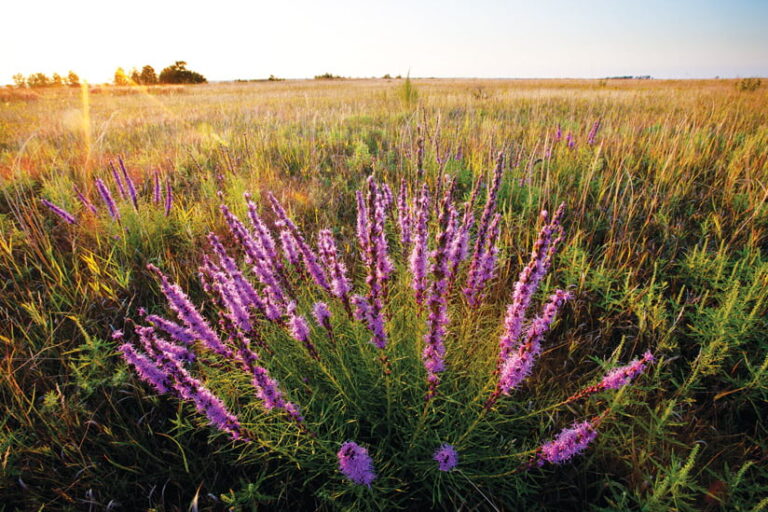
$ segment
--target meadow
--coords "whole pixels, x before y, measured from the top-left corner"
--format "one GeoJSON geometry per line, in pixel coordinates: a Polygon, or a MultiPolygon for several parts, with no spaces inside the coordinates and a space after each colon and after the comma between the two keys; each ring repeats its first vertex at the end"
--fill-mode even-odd
{"type": "MultiPolygon", "coordinates": [[[[768,90],[741,91],[733,80],[412,80],[380,79],[226,83],[179,87],[105,87],[0,92],[0,405],[0,510],[595,510],[768,510],[768,203],[768,90]],[[143,381],[126,361],[124,342],[139,347],[146,314],[173,318],[170,283],[177,283],[239,355],[202,349],[198,335],[191,371],[239,418],[218,429],[186,399],[174,398],[143,381]],[[222,276],[244,272],[261,292],[266,288],[250,273],[256,259],[221,204],[247,224],[246,193],[277,239],[283,230],[315,247],[317,231],[329,228],[356,293],[367,297],[363,308],[320,284],[302,252],[295,262],[281,257],[281,284],[293,300],[273,323],[254,308],[238,326],[222,276]],[[548,225],[557,236],[529,310],[532,320],[550,295],[567,297],[546,324],[536,364],[515,390],[497,394],[499,340],[508,332],[507,308],[520,294],[521,272],[535,259],[548,225]],[[443,301],[414,297],[413,254],[402,236],[401,186],[410,212],[425,211],[426,258],[439,260],[446,233],[466,211],[474,220],[465,261],[452,270],[443,301]],[[539,464],[537,448],[577,421],[600,417],[598,434],[585,450],[561,464],[539,464]],[[484,250],[496,259],[476,303],[464,292],[489,198],[499,216],[484,250]],[[263,364],[304,418],[278,400],[270,409],[254,393],[241,334],[246,331],[263,364]],[[377,478],[360,486],[338,467],[337,452],[346,440],[367,447],[377,478]],[[629,385],[568,400],[616,368],[650,351],[654,359],[629,385]],[[422,365],[424,338],[445,317],[445,370],[439,374],[422,365]],[[443,442],[457,446],[458,466],[441,472],[431,455],[443,442]],[[376,346],[375,311],[378,298],[388,344],[376,346]],[[330,327],[312,319],[319,301],[329,304],[330,327]],[[359,233],[361,203],[371,230],[367,248],[359,233]],[[390,252],[391,270],[375,269],[381,251],[390,252]],[[98,183],[110,188],[116,203],[111,212],[98,183]],[[72,224],[41,200],[46,200],[73,215],[72,224]],[[285,221],[270,192],[293,221],[285,221]],[[136,191],[118,192],[118,180],[136,191]]],[[[425,292],[439,291],[440,270],[430,267],[425,292]]]]}

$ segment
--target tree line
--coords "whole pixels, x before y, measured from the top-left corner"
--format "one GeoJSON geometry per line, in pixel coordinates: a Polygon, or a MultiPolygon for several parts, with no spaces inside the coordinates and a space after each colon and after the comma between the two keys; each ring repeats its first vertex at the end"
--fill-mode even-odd
{"type": "Polygon", "coordinates": [[[33,73],[25,77],[22,73],[15,74],[12,78],[16,87],[22,88],[27,87],[33,88],[57,86],[69,86],[76,87],[80,85],[80,77],[73,71],[69,71],[65,78],[57,73],[53,73],[50,77],[43,73],[33,73]]]}
{"type": "Polygon", "coordinates": [[[173,65],[163,68],[158,76],[151,65],[145,65],[140,72],[135,67],[129,74],[121,67],[116,70],[114,76],[113,83],[120,86],[131,85],[181,84],[188,84],[207,83],[207,79],[200,73],[187,69],[187,63],[184,61],[176,61],[173,65]]]}
{"type": "MultiPolygon", "coordinates": [[[[134,67],[129,74],[121,66],[114,72],[113,84],[118,86],[141,85],[174,84],[189,84],[206,83],[207,79],[202,74],[188,69],[186,61],[176,61],[175,63],[162,69],[159,76],[151,65],[145,65],[140,71],[134,67]]],[[[66,86],[76,87],[80,85],[80,77],[73,71],[69,71],[65,77],[54,72],[50,77],[44,73],[33,73],[27,76],[20,73],[13,75],[13,80],[16,87],[22,88],[27,87],[32,88],[66,86]]]]}

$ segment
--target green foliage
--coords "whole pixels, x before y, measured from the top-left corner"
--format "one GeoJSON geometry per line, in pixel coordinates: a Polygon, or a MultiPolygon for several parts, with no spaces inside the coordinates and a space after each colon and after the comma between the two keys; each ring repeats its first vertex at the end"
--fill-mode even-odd
{"type": "Polygon", "coordinates": [[[120,67],[115,71],[113,81],[114,85],[119,86],[125,86],[130,84],[130,80],[124,69],[120,67]]]}
{"type": "Polygon", "coordinates": [[[163,69],[160,74],[158,80],[162,84],[193,84],[206,83],[207,81],[205,77],[199,73],[187,69],[186,67],[187,63],[183,61],[176,61],[174,64],[163,69]]]}
{"type": "Polygon", "coordinates": [[[33,73],[27,77],[26,83],[29,87],[33,88],[37,88],[46,87],[52,85],[51,79],[43,73],[33,73]]]}
{"type": "Polygon", "coordinates": [[[153,67],[149,65],[145,65],[142,69],[140,76],[140,83],[143,85],[156,85],[158,82],[158,78],[153,67]]]}
{"type": "Polygon", "coordinates": [[[72,87],[76,87],[80,86],[80,79],[78,75],[73,71],[69,70],[66,81],[67,85],[71,86],[72,87]]]}
{"type": "Polygon", "coordinates": [[[17,73],[12,76],[15,86],[18,88],[22,88],[27,86],[27,81],[23,74],[19,73],[17,73]]]}
{"type": "MultiPolygon", "coordinates": [[[[766,95],[741,93],[732,81],[672,82],[657,80],[595,87],[595,81],[420,82],[418,110],[403,110],[403,97],[376,84],[355,81],[321,84],[288,82],[279,86],[219,84],[181,94],[178,88],[153,88],[163,102],[92,87],[87,111],[80,94],[52,90],[13,90],[8,94],[41,96],[45,101],[8,103],[0,111],[0,369],[0,501],[8,510],[115,508],[188,509],[333,509],[363,507],[473,510],[491,509],[484,495],[501,510],[768,510],[765,454],[768,449],[768,348],[765,341],[767,229],[765,146],[768,140],[766,95]],[[335,225],[342,240],[353,236],[355,205],[349,198],[370,169],[393,186],[415,175],[415,137],[420,124],[425,142],[425,178],[433,185],[439,172],[459,176],[465,198],[475,176],[489,173],[495,151],[511,146],[504,182],[500,269],[483,316],[493,320],[479,325],[466,315],[451,335],[470,351],[493,352],[510,290],[533,242],[531,224],[539,209],[566,200],[568,241],[545,288],[572,283],[577,296],[529,387],[470,442],[483,448],[468,452],[464,472],[434,477],[424,456],[441,439],[465,427],[472,389],[461,389],[430,428],[439,435],[417,439],[412,452],[400,455],[415,432],[418,373],[419,319],[395,316],[401,356],[391,392],[398,429],[387,432],[386,398],[376,394],[381,382],[359,327],[339,320],[345,351],[319,341],[337,373],[343,360],[360,367],[339,380],[356,401],[337,400],[339,389],[280,332],[266,333],[283,350],[273,371],[326,430],[318,442],[308,442],[252,404],[246,379],[222,366],[200,374],[267,441],[288,447],[274,460],[255,447],[245,452],[205,426],[193,409],[154,394],[125,369],[108,334],[142,305],[156,312],[166,311],[145,263],[154,262],[176,277],[200,304],[203,292],[191,283],[207,231],[223,232],[216,193],[221,188],[232,203],[245,191],[275,190],[308,233],[335,225]],[[557,412],[515,423],[511,421],[534,404],[549,404],[647,346],[662,356],[664,361],[636,387],[609,401],[616,412],[592,451],[570,466],[490,479],[494,458],[518,453],[567,423],[572,413],[557,412]],[[153,169],[172,175],[176,203],[170,217],[151,207],[133,213],[129,201],[119,201],[125,225],[115,225],[104,212],[86,216],[71,189],[74,183],[94,200],[93,179],[116,154],[125,154],[143,201],[150,195],[153,169]],[[330,441],[367,431],[375,433],[364,439],[387,478],[371,491],[352,488],[335,473],[330,441]],[[552,158],[537,164],[543,141],[559,124],[577,134],[598,112],[601,118],[600,147],[553,147],[552,158]],[[83,219],[78,227],[65,226],[38,203],[41,196],[56,200],[83,219]],[[307,392],[303,376],[324,385],[319,397],[307,392]],[[463,158],[440,165],[436,158],[460,149],[463,158]],[[470,91],[480,85],[490,98],[474,103],[470,91]],[[412,492],[422,485],[435,489],[428,498],[412,492]],[[405,479],[394,468],[409,467],[405,479]]],[[[476,368],[455,351],[456,389],[476,368]]],[[[405,301],[406,282],[392,290],[405,301]]]]}
{"type": "Polygon", "coordinates": [[[418,92],[412,82],[408,73],[404,81],[400,87],[399,92],[400,97],[403,102],[409,107],[413,105],[417,102],[418,98],[418,92]]]}

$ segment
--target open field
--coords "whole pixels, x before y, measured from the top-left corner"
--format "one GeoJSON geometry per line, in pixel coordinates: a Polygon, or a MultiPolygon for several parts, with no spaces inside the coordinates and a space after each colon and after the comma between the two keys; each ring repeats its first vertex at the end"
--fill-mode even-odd
{"type": "Polygon", "coordinates": [[[768,93],[766,88],[739,92],[734,81],[578,80],[455,80],[413,80],[416,95],[406,96],[403,80],[284,81],[185,87],[63,89],[31,93],[0,91],[0,443],[0,510],[119,510],[254,509],[441,510],[768,510],[768,93]],[[381,352],[368,342],[371,333],[301,271],[285,279],[301,313],[310,319],[313,301],[328,301],[336,342],[314,323],[310,334],[320,353],[318,361],[278,325],[260,320],[258,331],[271,350],[261,358],[288,397],[300,406],[311,436],[278,414],[264,412],[247,379],[218,356],[194,364],[194,373],[236,413],[254,441],[244,444],[213,428],[193,406],[159,394],[128,368],[111,333],[118,328],[132,342],[140,308],[170,317],[157,277],[145,267],[153,263],[186,291],[214,326],[220,309],[196,276],[212,230],[241,262],[243,253],[218,208],[223,201],[245,222],[247,190],[271,227],[275,219],[265,193],[273,192],[314,247],[317,230],[331,227],[359,294],[367,293],[366,268],[356,247],[356,193],[371,172],[397,194],[403,178],[411,199],[420,191],[419,138],[423,139],[423,178],[432,196],[431,234],[440,229],[438,195],[446,176],[456,180],[453,198],[460,214],[477,178],[484,178],[474,211],[479,219],[499,151],[505,156],[498,198],[499,225],[497,265],[481,305],[473,307],[462,293],[469,261],[460,267],[449,299],[445,370],[438,395],[425,403],[426,375],[420,359],[429,313],[414,303],[409,263],[392,206],[386,232],[395,268],[387,287],[385,311],[389,345],[381,352]],[[481,412],[495,381],[494,370],[505,311],[542,226],[539,211],[552,211],[565,202],[563,244],[533,301],[536,309],[559,287],[572,293],[543,342],[543,351],[530,377],[515,391],[481,412]],[[567,463],[520,470],[537,446],[573,423],[608,411],[590,448],[567,463]],[[648,349],[657,361],[628,387],[557,407],[558,403],[601,378],[605,371],[642,355],[648,349]],[[370,487],[353,485],[337,471],[336,450],[349,439],[369,448],[379,477],[370,487]],[[109,164],[122,157],[139,195],[137,208],[117,195],[120,223],[106,212],[93,180],[100,178],[117,194],[109,164]],[[430,457],[442,441],[459,447],[459,471],[439,473],[430,457]],[[173,191],[172,205],[154,201],[154,178],[173,191]],[[77,217],[70,226],[40,202],[45,198],[77,217]],[[74,185],[99,208],[93,215],[76,196],[74,185]],[[393,373],[382,372],[381,354],[386,354],[393,373]],[[587,133],[601,121],[592,144],[587,133]]]}

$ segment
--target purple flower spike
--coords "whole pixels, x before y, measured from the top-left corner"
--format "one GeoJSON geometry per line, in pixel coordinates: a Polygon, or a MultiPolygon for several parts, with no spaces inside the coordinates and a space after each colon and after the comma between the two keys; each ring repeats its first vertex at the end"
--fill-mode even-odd
{"type": "Polygon", "coordinates": [[[647,351],[641,359],[636,359],[627,365],[622,367],[616,368],[605,375],[600,384],[603,389],[619,389],[627,385],[633,380],[644,372],[647,365],[654,361],[654,357],[650,351],[647,351]]]}
{"type": "Polygon", "coordinates": [[[351,283],[348,277],[346,266],[339,256],[337,248],[332,232],[328,229],[319,231],[318,238],[318,249],[321,260],[331,281],[331,293],[344,302],[346,308],[349,308],[349,294],[352,288],[351,283]]]}
{"type": "Polygon", "coordinates": [[[95,182],[97,189],[105,204],[111,217],[116,220],[120,221],[120,215],[115,202],[108,188],[103,181],[98,177],[95,182]]]}
{"type": "Polygon", "coordinates": [[[438,462],[438,469],[441,471],[446,472],[450,471],[458,465],[458,453],[452,445],[444,444],[433,454],[433,459],[438,462]]]}
{"type": "Polygon", "coordinates": [[[588,135],[588,144],[592,145],[595,144],[598,131],[600,127],[601,122],[598,118],[594,123],[591,128],[588,135]]]}
{"type": "Polygon", "coordinates": [[[309,274],[318,285],[328,291],[330,291],[330,286],[324,273],[318,262],[318,257],[306,241],[298,228],[288,216],[285,210],[273,194],[269,193],[268,195],[273,211],[277,217],[277,225],[289,231],[297,246],[305,267],[309,274]]]}
{"type": "Polygon", "coordinates": [[[569,131],[566,136],[566,140],[568,148],[572,150],[575,149],[576,143],[576,141],[574,137],[572,132],[569,131]]]}
{"type": "Polygon", "coordinates": [[[78,186],[73,186],[76,195],[86,209],[90,211],[95,214],[97,213],[97,209],[81,192],[77,187],[78,186]]]}
{"type": "Polygon", "coordinates": [[[55,214],[67,223],[73,225],[77,223],[75,217],[68,212],[62,208],[49,201],[45,199],[42,199],[41,202],[49,209],[55,214]]]}
{"type": "Polygon", "coordinates": [[[128,189],[128,194],[130,198],[135,210],[138,211],[137,196],[135,186],[133,181],[128,173],[127,169],[121,157],[118,157],[118,162],[122,172],[123,176],[128,189]]]}
{"type": "Polygon", "coordinates": [[[562,431],[551,441],[542,445],[539,449],[538,456],[535,464],[542,466],[546,463],[561,464],[569,460],[578,454],[584,451],[588,446],[597,436],[595,421],[587,421],[579,423],[575,423],[569,428],[562,431]]]}
{"type": "Polygon", "coordinates": [[[223,344],[218,336],[199,312],[179,286],[170,282],[167,277],[156,267],[150,264],[146,267],[158,276],[161,282],[161,288],[168,301],[169,305],[176,313],[190,331],[194,332],[199,339],[214,352],[228,358],[232,356],[231,350],[223,344]]]}
{"type": "Polygon", "coordinates": [[[171,184],[170,177],[167,176],[165,186],[165,216],[169,216],[173,203],[173,194],[171,184]]]}
{"type": "Polygon", "coordinates": [[[133,345],[126,343],[118,347],[125,361],[133,367],[140,378],[155,388],[158,393],[163,394],[170,392],[170,382],[168,376],[148,357],[136,351],[133,345]]]}
{"type": "Polygon", "coordinates": [[[415,293],[415,297],[416,301],[419,305],[423,304],[426,287],[427,256],[428,226],[430,205],[429,196],[429,192],[426,184],[424,184],[417,202],[414,214],[415,218],[414,235],[413,244],[409,260],[412,277],[412,287],[415,293]]]}
{"type": "Polygon", "coordinates": [[[319,355],[315,346],[310,340],[310,330],[305,318],[295,313],[296,306],[295,302],[290,302],[287,307],[288,323],[288,327],[294,339],[302,343],[308,351],[312,358],[319,360],[319,355]]]}
{"type": "Polygon", "coordinates": [[[541,341],[548,331],[557,313],[565,302],[571,298],[570,294],[562,290],[558,290],[551,296],[549,301],[545,306],[541,315],[533,321],[527,331],[525,340],[517,350],[508,354],[501,364],[497,388],[486,403],[486,407],[490,407],[495,401],[499,394],[507,395],[519,385],[530,374],[536,359],[541,352],[541,341]]]}
{"type": "Polygon", "coordinates": [[[276,272],[281,272],[283,268],[282,264],[277,255],[276,246],[275,242],[269,229],[263,219],[259,216],[256,205],[250,198],[250,194],[246,193],[245,194],[249,218],[254,229],[255,238],[262,253],[262,259],[273,267],[276,272]]]}
{"type": "Polygon", "coordinates": [[[645,372],[647,366],[653,363],[656,360],[650,351],[646,351],[642,358],[633,360],[627,365],[615,368],[609,371],[598,384],[586,387],[577,393],[568,398],[568,402],[585,398],[593,394],[606,390],[618,390],[628,385],[636,378],[645,372]]]}
{"type": "Polygon", "coordinates": [[[125,200],[126,196],[126,192],[122,180],[118,171],[114,164],[110,160],[110,167],[112,174],[114,180],[117,186],[120,198],[125,200]]]}
{"type": "Polygon", "coordinates": [[[469,303],[473,307],[478,305],[487,273],[489,262],[489,254],[492,250],[494,241],[489,242],[489,231],[494,220],[497,199],[504,168],[504,155],[500,152],[497,157],[493,180],[489,189],[485,206],[481,215],[474,247],[473,256],[467,277],[464,293],[469,303]]]}
{"type": "Polygon", "coordinates": [[[398,225],[399,225],[402,249],[405,254],[411,246],[411,235],[412,223],[411,210],[408,204],[408,192],[405,179],[404,177],[401,181],[397,204],[398,225]]]}
{"type": "Polygon", "coordinates": [[[298,245],[290,231],[286,230],[282,230],[279,234],[279,236],[284,257],[291,265],[298,268],[301,261],[299,253],[298,245]]]}
{"type": "Polygon", "coordinates": [[[354,442],[350,441],[343,444],[337,454],[340,472],[356,484],[370,487],[376,476],[374,471],[373,462],[367,450],[354,442]]]}
{"type": "Polygon", "coordinates": [[[424,336],[424,348],[422,354],[423,363],[427,372],[428,390],[426,396],[427,401],[435,396],[440,379],[439,374],[445,370],[445,349],[444,340],[449,319],[447,313],[447,300],[449,263],[449,244],[454,235],[452,231],[456,224],[456,212],[451,203],[451,197],[455,183],[451,181],[448,185],[441,203],[441,211],[439,219],[440,231],[437,236],[436,247],[432,254],[433,262],[431,268],[432,279],[427,299],[427,306],[429,313],[427,321],[428,332],[424,336]]]}
{"type": "Polygon", "coordinates": [[[313,307],[313,315],[318,325],[323,327],[328,330],[331,330],[330,317],[331,315],[327,305],[323,302],[316,302],[313,307]]]}
{"type": "MultiPolygon", "coordinates": [[[[533,248],[530,261],[520,274],[517,282],[514,287],[512,302],[508,307],[505,318],[505,331],[499,342],[500,351],[498,361],[499,365],[503,364],[507,356],[518,347],[518,341],[532,297],[538,289],[540,283],[546,274],[562,238],[562,229],[560,223],[564,210],[564,205],[561,205],[550,223],[545,223],[533,248]]],[[[542,211],[541,216],[546,222],[547,216],[547,211],[542,211]]]]}
{"type": "Polygon", "coordinates": [[[186,346],[189,346],[193,344],[196,338],[195,334],[188,329],[172,321],[156,315],[147,315],[146,320],[154,325],[154,326],[168,334],[173,340],[186,346]]]}
{"type": "Polygon", "coordinates": [[[155,170],[153,173],[153,202],[156,206],[161,203],[162,195],[160,180],[159,171],[155,170]]]}

